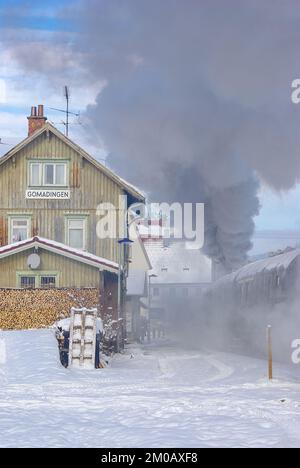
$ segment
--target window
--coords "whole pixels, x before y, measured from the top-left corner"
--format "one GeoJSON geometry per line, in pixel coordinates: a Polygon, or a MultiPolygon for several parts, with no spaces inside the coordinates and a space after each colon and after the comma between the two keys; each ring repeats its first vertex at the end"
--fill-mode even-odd
{"type": "Polygon", "coordinates": [[[55,183],[55,179],[54,175],[55,171],[54,168],[54,164],[45,164],[44,169],[44,185],[48,186],[49,185],[54,185],[55,183]]]}
{"type": "Polygon", "coordinates": [[[46,272],[48,271],[34,273],[31,271],[22,271],[17,273],[17,287],[26,289],[31,288],[53,288],[58,287],[59,272],[46,272]]]}
{"type": "Polygon", "coordinates": [[[36,280],[35,276],[21,276],[20,279],[20,287],[23,288],[35,288],[36,284],[36,280]]]}
{"type": "Polygon", "coordinates": [[[53,186],[67,186],[67,162],[30,162],[30,187],[53,186]]]}
{"type": "Polygon", "coordinates": [[[56,276],[41,276],[40,287],[43,288],[54,288],[56,285],[56,276]]]}
{"type": "Polygon", "coordinates": [[[15,218],[11,218],[10,221],[10,242],[13,243],[21,241],[26,239],[30,237],[30,219],[28,218],[17,217],[15,218]]]}
{"type": "Polygon", "coordinates": [[[77,249],[84,250],[86,246],[86,233],[85,235],[86,219],[84,218],[69,218],[67,221],[67,244],[72,247],[77,249]]]}
{"type": "Polygon", "coordinates": [[[154,297],[158,297],[160,293],[159,288],[155,287],[153,289],[153,295],[154,297]]]}
{"type": "Polygon", "coordinates": [[[31,168],[30,179],[31,180],[30,185],[33,186],[41,186],[41,173],[42,165],[39,163],[32,163],[30,167],[31,168]]]}
{"type": "Polygon", "coordinates": [[[47,186],[53,186],[51,185],[60,186],[66,186],[66,163],[45,163],[47,164],[43,164],[44,180],[44,185],[47,186]]]}
{"type": "Polygon", "coordinates": [[[56,185],[66,185],[66,164],[56,164],[55,167],[55,181],[56,185]]]}

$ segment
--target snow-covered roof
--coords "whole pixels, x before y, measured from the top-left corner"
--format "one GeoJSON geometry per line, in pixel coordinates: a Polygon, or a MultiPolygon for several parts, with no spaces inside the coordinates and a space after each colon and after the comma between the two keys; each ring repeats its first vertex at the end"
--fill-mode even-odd
{"type": "Polygon", "coordinates": [[[31,238],[11,244],[1,247],[0,248],[0,259],[10,256],[31,248],[39,247],[52,252],[78,261],[100,269],[101,270],[106,270],[115,273],[117,272],[119,267],[117,263],[78,249],[76,249],[61,243],[41,237],[36,236],[31,238]]]}
{"type": "Polygon", "coordinates": [[[251,263],[243,267],[235,273],[235,279],[237,282],[242,281],[254,276],[259,273],[275,270],[279,273],[285,271],[300,255],[300,250],[296,249],[289,252],[271,257],[251,263]]]}
{"type": "Polygon", "coordinates": [[[127,280],[127,295],[130,296],[141,296],[141,297],[145,296],[146,292],[146,272],[142,270],[131,270],[130,268],[129,273],[127,280]]]}
{"type": "Polygon", "coordinates": [[[278,255],[253,262],[248,264],[236,271],[226,275],[220,278],[212,284],[210,290],[229,287],[235,283],[243,282],[252,280],[257,275],[266,272],[276,271],[278,275],[282,276],[287,270],[297,259],[300,255],[300,249],[296,249],[289,252],[278,255]]]}
{"type": "Polygon", "coordinates": [[[211,282],[211,260],[202,253],[200,249],[195,249],[187,248],[186,243],[182,241],[175,241],[166,246],[162,240],[145,241],[145,246],[153,268],[150,273],[157,275],[157,278],[152,278],[150,283],[165,284],[202,284],[211,282]]]}

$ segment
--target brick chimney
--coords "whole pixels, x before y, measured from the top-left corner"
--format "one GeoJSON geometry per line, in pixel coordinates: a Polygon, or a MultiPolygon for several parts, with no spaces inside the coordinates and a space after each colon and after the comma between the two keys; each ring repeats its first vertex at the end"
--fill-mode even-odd
{"type": "Polygon", "coordinates": [[[35,132],[40,129],[44,126],[47,120],[47,119],[44,115],[44,106],[39,104],[38,108],[34,106],[31,109],[31,114],[28,118],[28,136],[30,136],[35,132]]]}

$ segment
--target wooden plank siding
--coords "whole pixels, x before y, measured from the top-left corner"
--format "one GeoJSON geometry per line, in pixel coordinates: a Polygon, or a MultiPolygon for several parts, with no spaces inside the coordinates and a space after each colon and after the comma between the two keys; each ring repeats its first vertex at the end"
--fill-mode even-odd
{"type": "MultiPolygon", "coordinates": [[[[59,275],[58,280],[58,288],[78,288],[91,287],[98,288],[100,275],[99,269],[54,253],[39,249],[39,253],[41,260],[41,264],[38,270],[31,270],[29,274],[38,274],[42,271],[56,272],[57,271],[59,275]]],[[[0,264],[0,288],[15,288],[18,286],[17,281],[17,273],[20,272],[28,273],[30,270],[27,265],[27,258],[31,251],[26,251],[1,259],[0,264]]]]}
{"type": "Polygon", "coordinates": [[[0,246],[2,246],[7,245],[8,241],[8,224],[7,220],[5,216],[1,216],[0,219],[0,246]]]}
{"type": "Polygon", "coordinates": [[[0,241],[1,245],[7,244],[8,219],[15,214],[30,215],[32,220],[32,234],[66,243],[66,215],[87,215],[87,250],[94,254],[118,262],[118,251],[116,239],[101,240],[97,238],[96,231],[97,218],[96,213],[97,206],[103,202],[111,202],[118,208],[120,195],[124,194],[122,187],[99,170],[71,147],[52,133],[48,132],[49,137],[45,132],[39,136],[2,165],[0,169],[0,241]],[[58,159],[67,160],[69,167],[70,200],[29,200],[25,199],[25,193],[28,188],[28,162],[35,159],[58,159]]]}

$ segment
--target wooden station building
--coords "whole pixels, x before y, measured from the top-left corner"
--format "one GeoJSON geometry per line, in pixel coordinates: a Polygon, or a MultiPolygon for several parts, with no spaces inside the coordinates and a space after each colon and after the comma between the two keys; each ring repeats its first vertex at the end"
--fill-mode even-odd
{"type": "MultiPolygon", "coordinates": [[[[28,118],[28,137],[12,149],[0,159],[0,308],[10,316],[10,323],[15,324],[11,314],[26,316],[23,298],[30,289],[31,299],[30,313],[33,325],[48,325],[55,315],[66,314],[70,305],[84,305],[84,291],[88,292],[88,306],[99,306],[102,314],[109,313],[112,317],[116,317],[119,262],[118,231],[115,238],[98,238],[97,233],[97,223],[99,219],[97,208],[100,204],[108,203],[116,207],[117,227],[119,226],[119,216],[125,217],[127,206],[120,208],[120,195],[127,195],[127,205],[138,202],[144,202],[144,195],[91,156],[47,121],[43,106],[31,108],[31,114],[28,118]],[[53,299],[56,295],[54,290],[60,290],[57,302],[53,299]],[[47,319],[47,309],[51,318],[47,319]]],[[[121,257],[125,270],[126,257],[124,253],[121,257]]],[[[18,328],[21,328],[20,319],[16,319],[18,328]]],[[[0,328],[5,328],[0,317],[0,328]]]]}

